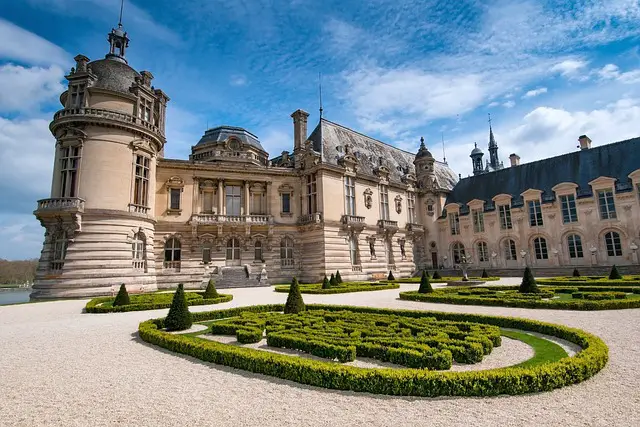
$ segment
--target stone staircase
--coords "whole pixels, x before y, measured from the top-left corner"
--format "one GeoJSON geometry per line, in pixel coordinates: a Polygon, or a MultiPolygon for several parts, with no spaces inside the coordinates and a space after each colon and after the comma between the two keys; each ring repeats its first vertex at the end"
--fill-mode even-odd
{"type": "Polygon", "coordinates": [[[261,277],[261,267],[249,272],[245,266],[230,266],[228,267],[222,267],[218,270],[218,274],[210,275],[215,281],[215,285],[217,289],[248,287],[258,287],[269,286],[269,283],[266,277],[261,277]]]}

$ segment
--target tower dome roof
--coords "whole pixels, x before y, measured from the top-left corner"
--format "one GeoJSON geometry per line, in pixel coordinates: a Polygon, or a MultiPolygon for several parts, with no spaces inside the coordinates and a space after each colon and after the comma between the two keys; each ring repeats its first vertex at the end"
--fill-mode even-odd
{"type": "Polygon", "coordinates": [[[471,153],[471,157],[472,156],[479,154],[484,154],[482,150],[479,148],[478,147],[476,142],[475,145],[475,146],[471,153]]]}
{"type": "Polygon", "coordinates": [[[424,143],[424,139],[425,138],[421,137],[421,144],[417,154],[416,155],[416,159],[429,157],[432,158],[434,157],[426,147],[424,143]]]}
{"type": "Polygon", "coordinates": [[[121,93],[130,94],[130,88],[135,82],[136,78],[140,78],[140,74],[127,64],[118,60],[110,59],[102,59],[93,61],[88,64],[92,73],[97,76],[97,80],[92,87],[97,88],[110,90],[121,93]]]}
{"type": "Polygon", "coordinates": [[[235,137],[243,143],[253,147],[261,151],[265,151],[257,137],[250,132],[240,127],[226,126],[219,126],[219,127],[208,129],[199,141],[197,145],[202,145],[214,142],[223,142],[231,137],[235,137]]]}

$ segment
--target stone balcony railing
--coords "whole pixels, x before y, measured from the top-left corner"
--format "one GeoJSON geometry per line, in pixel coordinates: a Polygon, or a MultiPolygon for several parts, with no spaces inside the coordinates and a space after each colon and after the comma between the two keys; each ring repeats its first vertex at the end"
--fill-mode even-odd
{"type": "Polygon", "coordinates": [[[378,219],[378,227],[385,230],[392,231],[397,231],[398,227],[398,222],[389,220],[380,219],[379,221],[378,219]]]}
{"type": "Polygon", "coordinates": [[[318,212],[314,213],[300,216],[298,219],[298,224],[301,225],[311,224],[315,223],[317,224],[322,222],[323,220],[322,213],[318,212]]]}
{"type": "Polygon", "coordinates": [[[156,134],[164,135],[164,130],[148,121],[142,119],[133,115],[114,110],[94,108],[72,108],[60,110],[54,114],[54,122],[60,119],[80,117],[88,117],[106,119],[116,121],[141,127],[156,134]]]}
{"type": "Polygon", "coordinates": [[[424,226],[420,224],[413,223],[409,223],[407,224],[406,225],[406,230],[409,232],[420,233],[424,232],[424,226]]]}
{"type": "Polygon", "coordinates": [[[251,224],[264,225],[273,223],[273,217],[270,215],[234,215],[212,214],[193,214],[190,222],[197,224],[251,224]]]}
{"type": "Polygon", "coordinates": [[[85,200],[75,197],[67,197],[63,198],[56,198],[42,199],[38,201],[37,212],[42,213],[51,212],[53,213],[62,211],[67,212],[84,212],[84,206],[85,200]]]}
{"type": "Polygon", "coordinates": [[[128,207],[129,208],[129,212],[133,213],[148,214],[150,210],[150,208],[146,206],[134,204],[129,204],[128,207]]]}
{"type": "Polygon", "coordinates": [[[358,230],[362,230],[366,227],[365,218],[366,217],[351,215],[343,215],[341,219],[342,224],[347,228],[358,230]]]}

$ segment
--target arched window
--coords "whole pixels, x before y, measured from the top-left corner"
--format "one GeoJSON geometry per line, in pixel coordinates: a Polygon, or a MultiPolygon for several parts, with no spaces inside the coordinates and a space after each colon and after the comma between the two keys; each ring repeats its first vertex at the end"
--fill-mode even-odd
{"type": "Polygon", "coordinates": [[[569,252],[570,258],[583,258],[583,249],[580,236],[575,234],[567,236],[567,241],[569,252]]]}
{"type": "Polygon", "coordinates": [[[349,251],[351,263],[352,265],[356,265],[359,264],[358,261],[358,245],[357,240],[355,236],[350,236],[349,239],[349,251]]]}
{"type": "Polygon", "coordinates": [[[133,268],[142,270],[146,268],[146,240],[144,235],[142,232],[138,232],[133,236],[132,245],[132,260],[133,268]]]}
{"type": "Polygon", "coordinates": [[[489,261],[488,254],[488,250],[487,243],[485,242],[479,242],[477,245],[477,249],[478,261],[481,262],[485,262],[489,261]]]}
{"type": "Polygon", "coordinates": [[[257,261],[263,261],[263,251],[262,242],[259,240],[255,242],[254,247],[254,260],[257,261]]]}
{"type": "Polygon", "coordinates": [[[620,235],[616,232],[611,231],[606,233],[604,237],[608,256],[613,257],[618,256],[622,256],[622,251],[620,235]]]}
{"type": "Polygon", "coordinates": [[[62,270],[66,256],[67,249],[68,243],[67,235],[65,231],[60,231],[54,235],[52,242],[52,254],[50,266],[50,269],[55,271],[62,270]]]}
{"type": "Polygon", "coordinates": [[[457,242],[452,245],[452,253],[453,261],[455,264],[459,264],[462,260],[464,258],[466,259],[464,244],[457,242]]]}
{"type": "Polygon", "coordinates": [[[548,259],[548,253],[546,239],[545,239],[541,237],[538,237],[534,239],[534,249],[535,255],[538,260],[548,259]]]}
{"type": "Polygon", "coordinates": [[[503,249],[504,255],[506,260],[510,260],[514,261],[517,260],[517,253],[515,241],[511,239],[508,239],[503,242],[503,249]]]}
{"type": "Polygon", "coordinates": [[[294,266],[294,261],[293,250],[294,248],[293,241],[290,237],[286,237],[281,240],[280,250],[281,262],[281,266],[294,266]]]}
{"type": "Polygon", "coordinates": [[[180,241],[176,238],[171,238],[166,241],[164,249],[164,268],[173,268],[178,269],[180,268],[181,254],[181,246],[180,241]]]}

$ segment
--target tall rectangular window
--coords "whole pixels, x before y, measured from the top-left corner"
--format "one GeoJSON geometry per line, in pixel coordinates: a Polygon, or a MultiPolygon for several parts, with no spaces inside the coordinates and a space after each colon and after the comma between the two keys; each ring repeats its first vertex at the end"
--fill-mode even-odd
{"type": "Polygon", "coordinates": [[[226,215],[239,216],[241,213],[241,208],[242,204],[241,195],[241,186],[225,186],[226,198],[226,215]]]}
{"type": "Polygon", "coordinates": [[[380,202],[381,220],[389,220],[390,216],[389,211],[388,186],[384,185],[380,185],[380,202]]]}
{"type": "Polygon", "coordinates": [[[170,209],[173,210],[180,210],[180,206],[181,190],[180,188],[171,188],[170,191],[170,209]]]}
{"type": "Polygon", "coordinates": [[[450,227],[451,235],[460,235],[460,231],[459,214],[456,212],[448,214],[449,219],[449,223],[450,227]]]}
{"type": "Polygon", "coordinates": [[[149,180],[150,175],[149,172],[150,159],[141,155],[137,155],[136,158],[134,192],[134,199],[133,204],[141,206],[148,206],[149,180]]]}
{"type": "MultiPolygon", "coordinates": [[[[207,213],[212,213],[213,211],[213,203],[214,195],[213,191],[203,191],[202,194],[202,212],[207,213]]],[[[220,210],[219,214],[223,213],[220,210]]]]}
{"type": "Polygon", "coordinates": [[[307,175],[307,204],[308,214],[312,214],[317,212],[317,186],[316,173],[307,175]]]}
{"type": "Polygon", "coordinates": [[[251,214],[256,214],[258,215],[265,214],[265,210],[264,193],[260,192],[261,193],[252,193],[251,198],[251,214]]]}
{"type": "Polygon", "coordinates": [[[614,219],[617,217],[616,212],[614,198],[612,189],[605,189],[597,192],[600,215],[601,219],[605,220],[608,219],[614,219]]]}
{"type": "Polygon", "coordinates": [[[83,107],[84,103],[85,85],[74,85],[70,87],[70,93],[69,108],[79,108],[83,107]]]}
{"type": "Polygon", "coordinates": [[[289,193],[282,193],[281,196],[281,212],[284,213],[291,213],[291,194],[289,193]]]}
{"type": "Polygon", "coordinates": [[[153,104],[152,101],[147,100],[145,99],[141,99],[140,102],[139,118],[147,122],[151,121],[153,104]]]}
{"type": "Polygon", "coordinates": [[[475,233],[480,233],[485,231],[484,224],[484,220],[483,211],[480,209],[474,209],[473,211],[472,209],[472,214],[474,230],[475,233]]]}
{"type": "Polygon", "coordinates": [[[499,213],[500,222],[500,226],[501,230],[512,229],[511,213],[510,206],[508,205],[501,205],[498,207],[499,213]]]}
{"type": "Polygon", "coordinates": [[[568,223],[577,222],[578,220],[577,214],[576,203],[574,195],[564,195],[560,196],[561,206],[562,207],[563,223],[568,223]]]}
{"type": "Polygon", "coordinates": [[[415,193],[413,192],[408,192],[407,195],[407,204],[408,218],[408,222],[411,224],[416,223],[415,204],[415,193]]]}
{"type": "Polygon", "coordinates": [[[345,176],[345,215],[355,215],[355,178],[350,176],[345,176]]]}
{"type": "Polygon", "coordinates": [[[77,197],[78,168],[79,167],[81,147],[63,147],[61,150],[61,176],[60,197],[77,197]]]}
{"type": "Polygon", "coordinates": [[[541,205],[539,199],[534,201],[528,201],[529,215],[529,222],[531,227],[538,226],[543,226],[543,219],[541,209],[541,205]]]}

